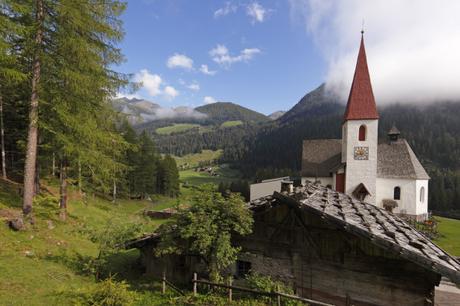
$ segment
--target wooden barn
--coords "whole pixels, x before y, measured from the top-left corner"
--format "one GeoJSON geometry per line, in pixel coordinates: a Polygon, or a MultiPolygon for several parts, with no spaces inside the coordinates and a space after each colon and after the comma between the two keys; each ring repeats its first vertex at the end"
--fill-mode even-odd
{"type": "MultiPolygon", "coordinates": [[[[291,286],[297,295],[338,305],[434,305],[434,287],[439,284],[441,277],[445,276],[455,283],[460,285],[460,263],[434,244],[426,237],[397,216],[383,209],[322,186],[308,182],[303,186],[252,201],[248,204],[254,215],[254,226],[252,235],[235,239],[235,244],[242,246],[242,251],[234,267],[228,269],[239,279],[251,270],[283,281],[291,286]]],[[[147,273],[160,276],[165,270],[168,278],[180,282],[190,281],[193,272],[204,272],[204,266],[198,257],[192,254],[185,256],[171,256],[167,258],[155,258],[153,253],[158,237],[153,235],[133,242],[130,246],[140,248],[143,262],[147,273]]]]}

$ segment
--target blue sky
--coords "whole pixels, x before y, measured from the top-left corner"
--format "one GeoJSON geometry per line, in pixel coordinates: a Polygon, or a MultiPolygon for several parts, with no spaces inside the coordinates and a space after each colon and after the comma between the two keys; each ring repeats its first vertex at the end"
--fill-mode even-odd
{"type": "Polygon", "coordinates": [[[214,101],[231,101],[267,114],[279,110],[288,110],[306,93],[326,81],[328,89],[346,100],[351,83],[364,20],[366,52],[375,96],[378,105],[397,102],[425,103],[460,99],[460,56],[460,23],[457,15],[460,10],[460,1],[444,0],[435,1],[429,0],[249,0],[226,1],[218,0],[128,0],[128,8],[123,17],[125,24],[126,36],[121,46],[128,61],[119,68],[122,72],[134,74],[137,81],[143,81],[144,86],[136,95],[167,107],[180,106],[197,106],[214,101]],[[207,70],[201,68],[206,64],[207,70]]]}
{"type": "Polygon", "coordinates": [[[326,62],[303,23],[294,21],[289,2],[284,0],[262,1],[171,0],[130,0],[123,18],[126,35],[121,47],[127,60],[118,70],[135,75],[135,80],[143,82],[144,86],[135,95],[166,106],[172,107],[182,105],[197,106],[214,101],[231,101],[266,114],[279,110],[288,110],[307,92],[319,86],[324,80],[326,69],[326,62]]]}

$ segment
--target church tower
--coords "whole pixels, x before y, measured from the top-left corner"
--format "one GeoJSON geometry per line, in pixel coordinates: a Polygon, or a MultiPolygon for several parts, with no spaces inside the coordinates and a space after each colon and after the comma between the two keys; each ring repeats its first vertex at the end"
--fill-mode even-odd
{"type": "Polygon", "coordinates": [[[358,57],[353,80],[344,116],[344,121],[342,127],[342,162],[345,163],[345,193],[356,196],[371,204],[376,204],[377,157],[378,137],[378,114],[371,84],[367,62],[362,31],[362,35],[358,57]]]}

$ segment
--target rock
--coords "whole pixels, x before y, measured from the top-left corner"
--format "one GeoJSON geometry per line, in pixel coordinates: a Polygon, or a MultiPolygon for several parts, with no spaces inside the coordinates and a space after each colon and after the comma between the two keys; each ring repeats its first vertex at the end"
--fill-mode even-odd
{"type": "Polygon", "coordinates": [[[48,229],[52,230],[53,229],[55,228],[54,224],[51,220],[47,220],[47,225],[48,229]]]}
{"type": "Polygon", "coordinates": [[[28,250],[24,252],[25,256],[28,257],[33,257],[34,256],[34,252],[32,251],[30,251],[28,250]]]}
{"type": "Polygon", "coordinates": [[[8,226],[13,230],[18,231],[23,229],[24,227],[24,223],[22,218],[16,218],[18,219],[13,219],[8,221],[8,226]]]}

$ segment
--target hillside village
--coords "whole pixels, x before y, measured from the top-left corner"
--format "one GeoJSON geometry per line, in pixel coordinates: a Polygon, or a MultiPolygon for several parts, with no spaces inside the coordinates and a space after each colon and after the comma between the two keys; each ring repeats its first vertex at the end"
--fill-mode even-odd
{"type": "MultiPolygon", "coordinates": [[[[397,35],[392,27],[378,27],[379,15],[396,17],[388,4],[321,2],[298,0],[284,3],[205,1],[198,8],[194,2],[55,0],[5,0],[0,5],[0,305],[344,305],[407,305],[460,306],[460,98],[450,86],[452,75],[446,73],[441,88],[427,71],[420,70],[424,44],[409,35],[403,40],[385,38],[397,35]],[[369,31],[362,22],[360,36],[355,29],[357,12],[369,14],[369,31]],[[411,67],[426,84],[412,77],[413,86],[406,86],[411,67]],[[412,50],[413,63],[399,53],[412,50]],[[297,18],[306,22],[308,31],[300,30],[297,18]],[[345,20],[351,24],[347,30],[339,24],[345,20]],[[205,43],[214,47],[203,51],[205,43]]],[[[456,9],[433,8],[422,0],[417,8],[401,3],[394,7],[413,12],[411,33],[429,34],[422,13],[429,8],[450,15],[456,9]]],[[[439,65],[430,67],[437,76],[450,54],[440,50],[439,65]]],[[[453,71],[457,61],[450,60],[453,71]]]]}

